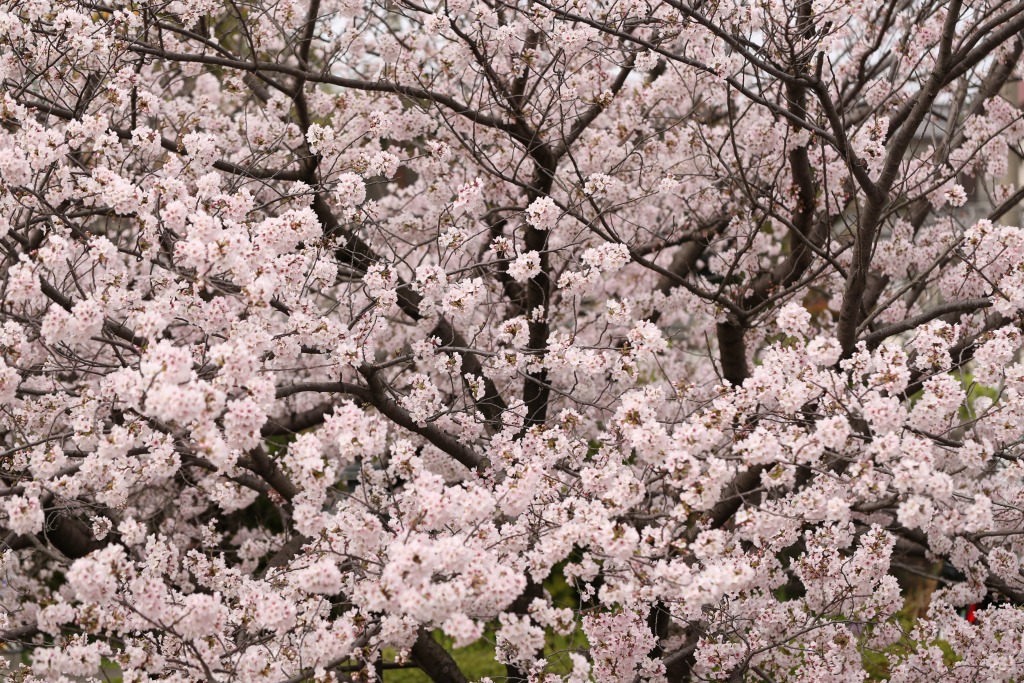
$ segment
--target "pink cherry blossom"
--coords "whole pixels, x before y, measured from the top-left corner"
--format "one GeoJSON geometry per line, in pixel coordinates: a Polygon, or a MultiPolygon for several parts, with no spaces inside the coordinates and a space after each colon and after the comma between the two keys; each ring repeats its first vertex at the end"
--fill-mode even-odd
{"type": "Polygon", "coordinates": [[[511,682],[1005,680],[1024,679],[1024,464],[1024,219],[1018,155],[1024,136],[1022,13],[1012,2],[520,2],[371,3],[345,0],[104,4],[31,0],[0,8],[0,639],[24,648],[17,681],[373,681],[394,667],[416,668],[435,682],[488,680],[468,662],[485,658],[511,682]]]}

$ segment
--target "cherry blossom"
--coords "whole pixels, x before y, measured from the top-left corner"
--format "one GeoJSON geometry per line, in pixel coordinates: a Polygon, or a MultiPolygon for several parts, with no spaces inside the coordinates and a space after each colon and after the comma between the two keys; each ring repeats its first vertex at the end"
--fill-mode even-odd
{"type": "Polygon", "coordinates": [[[1024,678],[1024,515],[1024,231],[1019,182],[1024,14],[1014,2],[564,2],[289,0],[241,5],[210,0],[102,4],[32,0],[0,8],[0,639],[25,648],[17,681],[103,680],[115,666],[123,681],[374,681],[392,667],[417,668],[435,682],[489,680],[466,663],[481,652],[512,681],[1009,681],[1024,678]]]}

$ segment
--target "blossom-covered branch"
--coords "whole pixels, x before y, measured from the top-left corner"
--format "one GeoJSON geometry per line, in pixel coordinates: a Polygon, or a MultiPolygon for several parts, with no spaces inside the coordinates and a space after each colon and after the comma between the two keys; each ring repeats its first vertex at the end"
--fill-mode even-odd
{"type": "Polygon", "coordinates": [[[498,679],[539,682],[1020,680],[1024,674],[1024,507],[1024,235],[1022,205],[1024,3],[873,0],[862,2],[395,0],[176,0],[170,3],[33,0],[0,8],[0,639],[27,649],[19,680],[56,682],[115,674],[125,681],[372,681],[394,668],[416,668],[437,683],[498,679]]]}

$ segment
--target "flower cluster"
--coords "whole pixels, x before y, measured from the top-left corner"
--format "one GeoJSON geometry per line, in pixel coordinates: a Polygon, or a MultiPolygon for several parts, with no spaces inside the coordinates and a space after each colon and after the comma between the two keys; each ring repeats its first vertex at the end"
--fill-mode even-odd
{"type": "Polygon", "coordinates": [[[33,683],[119,678],[127,683],[372,681],[393,667],[417,667],[436,682],[480,679],[453,649],[479,647],[510,682],[706,681],[1024,680],[1024,228],[1011,161],[1024,138],[1020,11],[1009,3],[748,2],[674,3],[400,3],[387,11],[364,0],[132,3],[32,0],[0,8],[0,640],[25,647],[11,679],[33,683]]]}

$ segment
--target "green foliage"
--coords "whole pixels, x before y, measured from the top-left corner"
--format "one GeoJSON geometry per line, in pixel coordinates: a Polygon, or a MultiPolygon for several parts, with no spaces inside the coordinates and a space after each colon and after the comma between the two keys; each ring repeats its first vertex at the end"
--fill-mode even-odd
{"type": "Polygon", "coordinates": [[[965,404],[959,409],[959,416],[962,421],[974,421],[978,416],[975,407],[975,402],[978,397],[986,397],[997,403],[1000,396],[1000,392],[993,388],[976,383],[972,373],[962,370],[958,373],[961,385],[967,394],[965,404]]]}
{"type": "Polygon", "coordinates": [[[910,637],[917,619],[904,610],[897,614],[897,618],[903,631],[903,636],[896,642],[884,649],[880,650],[863,647],[861,651],[865,670],[868,674],[867,681],[887,681],[891,674],[891,663],[900,661],[917,651],[931,647],[937,647],[943,652],[943,660],[946,666],[951,668],[959,659],[947,641],[939,640],[929,643],[918,641],[910,637]]]}
{"type": "MultiPolygon", "coordinates": [[[[445,646],[468,679],[474,681],[486,676],[501,680],[506,676],[506,667],[495,659],[495,633],[498,626],[496,622],[489,624],[482,639],[465,648],[453,649],[453,641],[437,630],[433,635],[438,642],[445,646]]],[[[546,672],[563,675],[569,673],[572,667],[568,654],[585,650],[588,646],[585,634],[578,628],[566,637],[547,631],[545,639],[544,657],[548,662],[546,672]]],[[[565,580],[563,569],[566,562],[562,562],[554,567],[543,587],[551,597],[553,605],[558,608],[579,609],[581,605],[579,592],[565,580]]],[[[391,669],[385,671],[384,683],[430,683],[430,679],[418,669],[391,669]]],[[[394,661],[395,652],[385,652],[385,662],[394,661]]]]}
{"type": "MultiPolygon", "coordinates": [[[[507,675],[505,666],[495,659],[494,630],[493,624],[487,631],[482,639],[465,648],[452,649],[452,640],[438,631],[433,632],[434,638],[449,650],[461,670],[469,680],[474,681],[486,676],[501,680],[507,675]]],[[[567,653],[585,649],[587,645],[585,635],[578,630],[566,637],[551,633],[547,633],[544,655],[548,662],[546,672],[565,675],[571,671],[571,662],[567,653]]],[[[384,672],[384,683],[431,683],[430,678],[418,669],[389,669],[384,672]]],[[[385,662],[394,661],[395,651],[385,651],[385,662]]]]}
{"type": "MultiPolygon", "coordinates": [[[[493,644],[483,639],[465,648],[452,650],[452,641],[437,630],[434,634],[435,639],[452,652],[453,657],[461,670],[470,680],[476,680],[484,676],[501,677],[505,676],[505,667],[495,660],[493,644]]],[[[419,669],[393,669],[384,671],[384,683],[431,683],[431,679],[419,669]]],[[[394,661],[395,652],[385,650],[385,662],[394,661]]]]}

